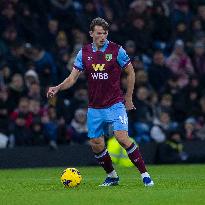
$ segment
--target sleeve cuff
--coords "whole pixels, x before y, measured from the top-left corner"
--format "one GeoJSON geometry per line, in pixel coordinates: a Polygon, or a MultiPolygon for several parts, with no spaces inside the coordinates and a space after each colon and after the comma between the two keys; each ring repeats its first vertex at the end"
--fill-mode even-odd
{"type": "Polygon", "coordinates": [[[122,68],[123,69],[125,69],[131,62],[132,61],[128,61],[122,68]]]}
{"type": "Polygon", "coordinates": [[[83,71],[83,69],[78,67],[74,65],[73,64],[73,68],[76,69],[81,72],[83,71]]]}

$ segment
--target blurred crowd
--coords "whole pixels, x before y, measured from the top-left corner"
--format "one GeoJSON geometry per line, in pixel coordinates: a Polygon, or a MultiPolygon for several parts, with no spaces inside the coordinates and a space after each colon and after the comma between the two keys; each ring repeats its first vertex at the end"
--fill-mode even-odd
{"type": "MultiPolygon", "coordinates": [[[[90,21],[99,15],[109,22],[110,26],[109,39],[122,45],[130,57],[136,73],[136,83],[133,98],[136,109],[129,113],[130,136],[134,138],[139,144],[155,141],[156,143],[171,142],[179,143],[182,141],[205,140],[205,0],[69,0],[0,0],[0,6],[0,146],[42,145],[47,144],[56,149],[58,144],[73,143],[86,143],[87,137],[86,117],[88,98],[86,79],[83,72],[75,86],[68,90],[61,93],[53,99],[47,100],[45,94],[48,86],[55,85],[60,82],[70,74],[75,56],[83,45],[91,41],[88,34],[90,21]]],[[[122,90],[126,92],[126,76],[123,72],[121,82],[122,90]]]]}

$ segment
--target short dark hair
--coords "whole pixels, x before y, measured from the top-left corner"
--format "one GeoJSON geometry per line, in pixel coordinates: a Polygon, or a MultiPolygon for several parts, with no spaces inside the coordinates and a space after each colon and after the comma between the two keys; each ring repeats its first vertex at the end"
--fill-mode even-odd
{"type": "Polygon", "coordinates": [[[94,19],[93,19],[90,25],[90,30],[93,31],[94,31],[94,27],[97,26],[102,26],[105,31],[108,31],[109,27],[108,21],[107,23],[103,18],[98,17],[94,19]]]}

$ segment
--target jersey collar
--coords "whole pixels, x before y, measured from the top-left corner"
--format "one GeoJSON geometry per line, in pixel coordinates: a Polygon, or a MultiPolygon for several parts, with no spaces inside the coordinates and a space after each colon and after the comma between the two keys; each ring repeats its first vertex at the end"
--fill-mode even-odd
{"type": "MultiPolygon", "coordinates": [[[[105,51],[108,46],[109,42],[107,39],[104,44],[100,49],[99,51],[104,52],[105,52],[105,51]]],[[[97,49],[94,43],[92,43],[92,47],[94,53],[95,51],[96,53],[97,49]]]]}

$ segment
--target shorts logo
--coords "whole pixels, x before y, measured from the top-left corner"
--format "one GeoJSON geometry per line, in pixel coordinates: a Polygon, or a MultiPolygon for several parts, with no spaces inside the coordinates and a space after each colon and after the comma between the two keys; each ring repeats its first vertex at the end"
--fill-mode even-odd
{"type": "Polygon", "coordinates": [[[112,54],[106,54],[105,57],[106,61],[111,61],[112,59],[112,54]]]}
{"type": "Polygon", "coordinates": [[[96,71],[104,71],[105,69],[104,68],[105,64],[92,64],[93,69],[96,71]]]}

